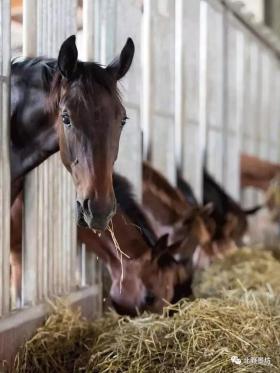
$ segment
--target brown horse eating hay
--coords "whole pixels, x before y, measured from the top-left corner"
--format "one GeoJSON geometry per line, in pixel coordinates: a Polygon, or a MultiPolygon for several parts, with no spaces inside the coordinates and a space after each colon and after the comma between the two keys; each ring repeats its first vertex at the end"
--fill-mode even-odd
{"type": "Polygon", "coordinates": [[[156,170],[147,162],[143,162],[143,204],[146,210],[155,221],[155,229],[158,235],[169,233],[170,244],[181,240],[184,244],[183,252],[193,251],[197,245],[203,245],[209,242],[211,238],[208,230],[205,224],[211,212],[212,205],[210,204],[202,207],[198,205],[193,205],[186,201],[183,194],[176,188],[171,185],[165,177],[156,170]]]}

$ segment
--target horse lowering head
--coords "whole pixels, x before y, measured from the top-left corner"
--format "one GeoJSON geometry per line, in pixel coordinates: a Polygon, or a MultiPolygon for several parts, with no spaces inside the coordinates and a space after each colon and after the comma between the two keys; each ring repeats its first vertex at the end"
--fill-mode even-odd
{"type": "Polygon", "coordinates": [[[117,87],[117,81],[123,77],[129,69],[134,55],[134,42],[129,38],[119,56],[110,64],[104,68],[93,62],[78,62],[78,54],[75,42],[75,36],[71,36],[62,44],[57,61],[58,70],[54,78],[50,95],[50,100],[55,106],[58,114],[56,123],[59,139],[59,144],[62,161],[72,176],[77,192],[77,218],[80,225],[99,230],[104,230],[115,212],[116,204],[112,183],[113,166],[118,154],[119,141],[122,129],[127,119],[125,110],[121,102],[117,87]]]}
{"type": "Polygon", "coordinates": [[[204,206],[193,206],[188,209],[185,214],[183,218],[176,222],[173,227],[174,228],[170,236],[170,242],[171,244],[175,242],[182,241],[183,244],[181,248],[182,252],[194,249],[198,245],[202,245],[206,244],[211,240],[215,227],[212,227],[213,222],[210,216],[212,209],[212,205],[210,203],[204,206]]]}
{"type": "Polygon", "coordinates": [[[114,307],[118,313],[132,316],[145,311],[160,313],[165,305],[173,301],[177,287],[186,282],[190,278],[191,274],[186,271],[185,265],[175,261],[174,256],[179,244],[168,246],[168,236],[166,235],[158,240],[152,251],[146,252],[137,259],[129,260],[124,260],[124,276],[122,284],[122,289],[120,292],[120,277],[113,276],[112,286],[110,293],[111,300],[114,307]]]}

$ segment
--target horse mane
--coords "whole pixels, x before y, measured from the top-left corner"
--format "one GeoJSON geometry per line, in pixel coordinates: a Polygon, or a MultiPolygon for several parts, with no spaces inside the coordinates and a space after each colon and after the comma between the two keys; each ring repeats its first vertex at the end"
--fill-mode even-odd
{"type": "Polygon", "coordinates": [[[203,203],[204,205],[210,202],[214,202],[214,211],[216,211],[224,217],[229,210],[242,211],[241,207],[235,202],[233,198],[229,196],[215,179],[210,175],[208,171],[204,167],[203,174],[203,203]],[[211,195],[211,197],[208,201],[207,196],[211,195]],[[216,199],[218,196],[218,202],[216,199]]]}
{"type": "Polygon", "coordinates": [[[178,174],[177,179],[177,184],[180,191],[184,196],[186,200],[190,205],[197,206],[199,205],[197,200],[192,189],[192,188],[188,182],[180,176],[178,174]]]}
{"type": "Polygon", "coordinates": [[[140,228],[143,237],[147,244],[152,247],[156,244],[157,239],[156,235],[151,226],[141,206],[137,202],[133,192],[132,186],[128,180],[124,177],[114,172],[113,177],[113,185],[116,198],[117,202],[121,209],[133,223],[140,228]]]}

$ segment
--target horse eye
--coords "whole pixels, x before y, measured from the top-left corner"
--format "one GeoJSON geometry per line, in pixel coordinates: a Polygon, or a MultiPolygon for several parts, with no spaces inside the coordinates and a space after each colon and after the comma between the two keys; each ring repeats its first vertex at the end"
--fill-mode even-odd
{"type": "Polygon", "coordinates": [[[67,113],[63,112],[62,115],[62,120],[66,127],[70,127],[71,125],[71,123],[69,115],[67,113]]]}
{"type": "Polygon", "coordinates": [[[126,123],[126,122],[129,118],[126,116],[122,119],[121,124],[122,128],[126,123]]]}

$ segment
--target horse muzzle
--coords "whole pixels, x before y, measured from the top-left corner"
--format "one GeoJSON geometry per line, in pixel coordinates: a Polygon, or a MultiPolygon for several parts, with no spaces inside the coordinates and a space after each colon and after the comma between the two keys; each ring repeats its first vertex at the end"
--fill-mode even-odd
{"type": "Polygon", "coordinates": [[[95,203],[88,199],[85,199],[81,204],[81,201],[77,200],[76,214],[77,218],[77,224],[83,227],[86,227],[95,230],[101,231],[105,231],[116,212],[116,201],[114,197],[110,204],[106,204],[103,208],[98,207],[95,203]]]}

